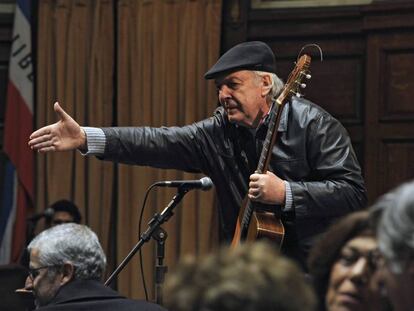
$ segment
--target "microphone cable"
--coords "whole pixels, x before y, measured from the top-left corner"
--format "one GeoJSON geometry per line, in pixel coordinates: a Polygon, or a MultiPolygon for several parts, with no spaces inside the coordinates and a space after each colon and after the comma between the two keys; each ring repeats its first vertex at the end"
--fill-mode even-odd
{"type": "MultiPolygon", "coordinates": [[[[139,218],[139,224],[138,228],[139,238],[141,238],[141,234],[142,224],[144,211],[149,194],[152,189],[157,186],[161,186],[159,181],[154,183],[147,188],[143,202],[142,207],[139,218]]],[[[148,294],[148,290],[147,290],[145,278],[143,266],[143,261],[142,252],[140,248],[139,252],[140,270],[142,277],[142,283],[145,295],[146,302],[147,301],[149,301],[148,294]]]]}
{"type": "MultiPolygon", "coordinates": [[[[152,189],[158,185],[158,181],[147,188],[143,202],[142,207],[139,218],[139,224],[138,228],[139,238],[141,238],[141,234],[142,234],[141,230],[142,226],[143,215],[146,204],[147,199],[149,194],[152,189]]],[[[143,261],[142,252],[140,248],[139,252],[140,270],[142,278],[142,285],[144,290],[145,296],[146,301],[149,301],[144,272],[143,265],[143,261]]]]}

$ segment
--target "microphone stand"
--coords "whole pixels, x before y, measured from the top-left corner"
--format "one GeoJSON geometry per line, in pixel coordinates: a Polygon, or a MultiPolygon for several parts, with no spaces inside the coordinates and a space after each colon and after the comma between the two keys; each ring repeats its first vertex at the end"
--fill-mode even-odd
{"type": "Polygon", "coordinates": [[[149,221],[147,230],[141,234],[139,241],[110,276],[106,281],[105,284],[107,287],[113,280],[123,269],[128,263],[135,254],[142,246],[144,243],[149,241],[156,230],[173,215],[173,210],[176,206],[182,199],[189,190],[187,187],[179,187],[176,194],[170,202],[160,214],[156,213],[154,214],[153,218],[149,221]]]}
{"type": "Polygon", "coordinates": [[[165,279],[165,275],[168,271],[168,267],[163,265],[163,260],[165,256],[165,241],[168,236],[167,232],[160,226],[153,235],[153,239],[157,242],[156,254],[155,277],[155,294],[156,300],[155,300],[157,304],[161,305],[163,304],[163,300],[162,285],[165,279]]]}

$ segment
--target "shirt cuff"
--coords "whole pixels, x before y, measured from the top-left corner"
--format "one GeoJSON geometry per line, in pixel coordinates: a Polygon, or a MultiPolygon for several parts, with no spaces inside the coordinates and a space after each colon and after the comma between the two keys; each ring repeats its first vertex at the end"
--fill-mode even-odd
{"type": "Polygon", "coordinates": [[[86,135],[87,143],[87,148],[86,152],[82,151],[80,151],[82,155],[103,155],[105,150],[106,138],[105,134],[101,128],[87,127],[82,127],[86,135]]]}
{"type": "Polygon", "coordinates": [[[290,185],[290,183],[286,181],[284,181],[285,183],[285,204],[283,208],[281,209],[285,212],[292,211],[293,207],[293,198],[292,191],[290,185]]]}

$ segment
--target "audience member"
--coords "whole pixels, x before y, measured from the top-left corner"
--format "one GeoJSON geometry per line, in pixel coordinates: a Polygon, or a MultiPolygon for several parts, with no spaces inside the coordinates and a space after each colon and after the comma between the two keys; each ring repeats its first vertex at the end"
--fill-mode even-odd
{"type": "Polygon", "coordinates": [[[309,259],[309,268],[319,300],[319,309],[329,311],[371,311],[386,310],[388,305],[386,300],[381,296],[380,291],[373,279],[373,275],[376,269],[375,259],[378,255],[377,241],[374,233],[370,226],[369,212],[362,211],[348,215],[330,227],[311,251],[309,259]]]}
{"type": "Polygon", "coordinates": [[[386,293],[390,300],[395,311],[414,311],[414,181],[402,185],[380,198],[376,204],[372,207],[372,216],[376,229],[379,249],[382,256],[379,265],[377,276],[380,285],[384,286],[386,293]]]}
{"type": "Polygon", "coordinates": [[[304,279],[304,275],[294,263],[278,254],[273,247],[258,241],[256,244],[244,244],[235,249],[222,249],[219,253],[211,255],[200,261],[193,258],[187,258],[167,280],[165,291],[166,307],[171,311],[288,311],[313,311],[316,303],[313,291],[304,279]]]}
{"type": "Polygon", "coordinates": [[[124,298],[115,291],[105,286],[101,282],[106,263],[106,258],[96,235],[87,226],[71,223],[56,226],[44,231],[34,238],[28,247],[30,254],[30,272],[26,282],[26,289],[33,291],[35,298],[35,303],[39,311],[45,310],[115,310],[119,311],[130,310],[160,311],[164,309],[160,306],[142,301],[137,301],[124,298]]]}
{"type": "Polygon", "coordinates": [[[52,217],[50,220],[50,225],[54,226],[55,225],[66,223],[69,223],[73,222],[79,224],[81,221],[81,215],[78,208],[73,202],[66,200],[59,200],[52,204],[51,207],[52,208],[54,212],[52,217]]]}

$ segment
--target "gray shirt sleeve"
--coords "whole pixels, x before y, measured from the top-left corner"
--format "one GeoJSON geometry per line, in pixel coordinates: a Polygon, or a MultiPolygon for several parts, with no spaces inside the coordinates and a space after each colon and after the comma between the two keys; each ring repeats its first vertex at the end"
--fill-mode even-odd
{"type": "Polygon", "coordinates": [[[105,152],[106,137],[102,129],[101,128],[89,127],[82,127],[86,135],[87,141],[87,150],[80,151],[82,155],[101,155],[105,152]]]}
{"type": "Polygon", "coordinates": [[[283,208],[283,211],[291,211],[293,207],[293,197],[291,188],[289,182],[285,181],[284,180],[286,187],[285,200],[285,204],[283,208]]]}

